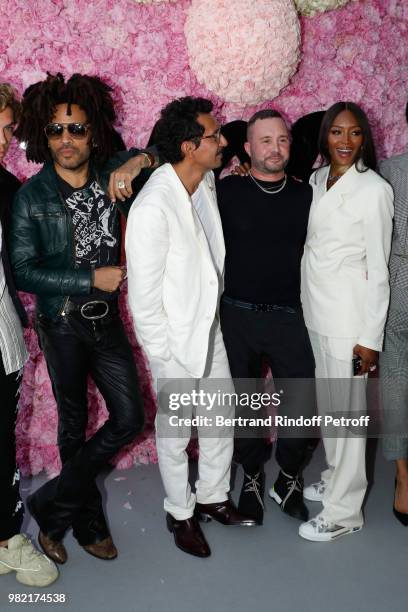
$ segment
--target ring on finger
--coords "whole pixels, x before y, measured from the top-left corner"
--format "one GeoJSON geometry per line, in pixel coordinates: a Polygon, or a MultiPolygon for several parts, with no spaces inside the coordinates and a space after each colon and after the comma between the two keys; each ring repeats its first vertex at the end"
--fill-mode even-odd
{"type": "Polygon", "coordinates": [[[117,184],[116,182],[118,188],[121,189],[125,188],[126,184],[125,186],[125,181],[121,180],[119,180],[118,182],[117,180],[117,184]]]}

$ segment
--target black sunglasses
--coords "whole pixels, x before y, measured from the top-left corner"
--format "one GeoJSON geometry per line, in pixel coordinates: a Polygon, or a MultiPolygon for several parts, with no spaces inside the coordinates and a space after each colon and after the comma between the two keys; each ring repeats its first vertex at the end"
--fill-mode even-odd
{"type": "Polygon", "coordinates": [[[81,123],[51,123],[47,125],[44,129],[46,137],[50,139],[54,138],[58,138],[62,136],[64,129],[67,129],[68,133],[74,138],[83,138],[88,134],[89,124],[81,123]]]}

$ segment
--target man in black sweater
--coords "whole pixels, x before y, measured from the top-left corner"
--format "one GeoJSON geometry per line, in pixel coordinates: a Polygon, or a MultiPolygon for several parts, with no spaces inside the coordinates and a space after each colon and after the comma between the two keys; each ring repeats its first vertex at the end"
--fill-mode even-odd
{"type": "MultiPolygon", "coordinates": [[[[243,391],[248,383],[242,379],[261,379],[263,363],[267,363],[271,369],[277,391],[285,387],[285,399],[279,409],[279,414],[291,417],[309,414],[314,410],[314,359],[300,304],[300,262],[303,250],[312,195],[312,187],[285,175],[285,168],[289,160],[290,136],[286,125],[278,111],[263,110],[256,113],[248,123],[246,150],[251,158],[251,169],[247,177],[229,176],[218,183],[217,192],[226,248],[225,273],[225,287],[221,307],[221,323],[231,371],[238,391],[243,391]],[[283,379],[303,379],[304,385],[299,380],[284,386],[283,379]]],[[[279,429],[276,456],[281,469],[278,477],[269,494],[288,515],[307,521],[308,513],[302,494],[303,486],[299,473],[305,460],[308,444],[308,437],[293,437],[294,431],[279,429]]],[[[239,504],[240,511],[250,514],[261,524],[263,519],[264,463],[268,455],[268,446],[263,433],[252,431],[253,437],[248,438],[236,431],[235,458],[244,468],[244,481],[239,504]]]]}

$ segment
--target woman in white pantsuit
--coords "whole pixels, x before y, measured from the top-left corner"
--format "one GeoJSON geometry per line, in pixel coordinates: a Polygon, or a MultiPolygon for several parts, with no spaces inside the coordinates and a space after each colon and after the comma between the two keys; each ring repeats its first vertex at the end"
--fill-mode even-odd
{"type": "MultiPolygon", "coordinates": [[[[375,172],[376,160],[371,131],[365,114],[355,103],[339,102],[332,106],[324,115],[319,138],[320,153],[327,165],[317,170],[310,179],[314,192],[302,265],[302,304],[316,363],[317,396],[318,410],[321,415],[360,417],[366,411],[365,388],[366,373],[375,367],[383,341],[383,333],[389,300],[388,263],[392,230],[393,200],[392,188],[375,172]],[[358,377],[353,379],[353,357],[358,358],[358,377]]],[[[329,541],[361,529],[363,524],[362,505],[367,486],[365,466],[365,436],[361,430],[335,429],[322,432],[328,467],[322,474],[320,481],[305,488],[304,495],[307,499],[323,502],[323,509],[317,516],[300,526],[299,535],[311,541],[329,541]]]]}

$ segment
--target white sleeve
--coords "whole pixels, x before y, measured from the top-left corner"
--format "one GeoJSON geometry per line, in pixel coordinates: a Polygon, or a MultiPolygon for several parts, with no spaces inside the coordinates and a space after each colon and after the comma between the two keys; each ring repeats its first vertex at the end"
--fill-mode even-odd
{"type": "Polygon", "coordinates": [[[386,182],[376,185],[367,190],[363,219],[367,262],[368,286],[366,303],[362,305],[364,309],[363,326],[358,341],[360,345],[378,351],[382,351],[384,329],[389,302],[389,282],[388,261],[390,253],[393,224],[393,193],[391,187],[386,182]]]}
{"type": "Polygon", "coordinates": [[[137,337],[142,344],[150,361],[158,359],[168,361],[171,356],[167,341],[167,317],[163,307],[163,278],[165,270],[169,245],[168,223],[165,214],[159,207],[146,205],[133,204],[128,218],[125,243],[127,263],[128,285],[128,298],[137,337]]]}

